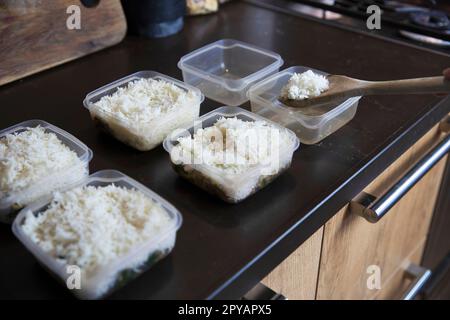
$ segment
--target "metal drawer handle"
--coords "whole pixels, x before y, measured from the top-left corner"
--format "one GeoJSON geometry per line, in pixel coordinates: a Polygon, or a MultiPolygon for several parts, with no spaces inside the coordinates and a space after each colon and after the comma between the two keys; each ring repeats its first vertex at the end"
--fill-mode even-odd
{"type": "Polygon", "coordinates": [[[262,283],[258,283],[254,288],[249,291],[246,295],[241,298],[241,300],[287,300],[287,298],[281,294],[274,291],[263,284],[262,283]]]}
{"type": "Polygon", "coordinates": [[[419,294],[426,283],[430,278],[432,273],[430,270],[414,264],[410,264],[406,271],[407,276],[415,279],[406,292],[401,300],[413,300],[419,294]]]}
{"type": "Polygon", "coordinates": [[[350,202],[350,211],[356,213],[372,223],[376,223],[414,186],[434,165],[450,151],[450,135],[449,135],[422,158],[401,178],[387,191],[383,195],[378,198],[368,193],[364,192],[360,193],[357,197],[350,202]]]}

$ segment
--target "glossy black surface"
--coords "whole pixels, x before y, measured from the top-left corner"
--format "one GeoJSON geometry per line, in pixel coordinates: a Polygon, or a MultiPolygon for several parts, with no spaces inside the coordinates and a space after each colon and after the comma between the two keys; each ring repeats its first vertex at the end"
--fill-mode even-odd
{"type": "MultiPolygon", "coordinates": [[[[182,79],[176,64],[181,56],[208,43],[224,38],[235,38],[275,51],[286,61],[283,68],[295,65],[305,65],[332,73],[344,73],[350,76],[376,80],[435,75],[450,63],[448,57],[340,29],[332,28],[314,21],[278,13],[241,2],[234,2],[223,6],[218,14],[187,19],[184,30],[175,36],[156,40],[129,38],[117,46],[0,88],[0,128],[6,127],[27,119],[39,118],[65,129],[86,143],[95,152],[90,171],[110,168],[120,170],[146,185],[174,204],[183,213],[184,223],[179,232],[176,246],[172,254],[149,271],[111,297],[151,299],[239,298],[314,232],[428,129],[450,111],[450,101],[434,96],[394,96],[362,99],[356,116],[350,123],[322,142],[311,146],[302,145],[295,154],[292,167],[269,186],[238,205],[230,205],[217,200],[178,177],[170,166],[169,158],[161,146],[146,153],[136,151],[99,132],[94,126],[82,104],[85,95],[93,89],[138,70],[154,70],[182,79]]],[[[45,272],[13,236],[8,225],[0,225],[0,298],[66,298],[72,296],[45,272]]],[[[212,110],[220,104],[206,100],[202,106],[202,113],[212,110]]]]}

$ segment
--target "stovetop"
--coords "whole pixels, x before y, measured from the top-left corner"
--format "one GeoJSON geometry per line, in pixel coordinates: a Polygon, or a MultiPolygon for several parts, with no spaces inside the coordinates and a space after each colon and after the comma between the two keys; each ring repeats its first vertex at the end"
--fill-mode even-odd
{"type": "Polygon", "coordinates": [[[446,9],[450,10],[450,4],[439,5],[439,1],[417,1],[415,2],[383,0],[293,0],[293,2],[304,4],[329,11],[345,15],[365,21],[371,13],[367,13],[367,8],[372,5],[377,5],[381,10],[381,27],[386,26],[397,29],[400,34],[405,37],[430,44],[432,46],[450,47],[450,22],[449,13],[446,9]]]}

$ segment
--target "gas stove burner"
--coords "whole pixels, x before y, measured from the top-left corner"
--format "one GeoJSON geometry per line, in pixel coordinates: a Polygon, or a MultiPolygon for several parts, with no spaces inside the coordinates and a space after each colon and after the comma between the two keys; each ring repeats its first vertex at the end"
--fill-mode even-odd
{"type": "Polygon", "coordinates": [[[399,30],[399,33],[405,37],[419,42],[432,45],[441,47],[450,48],[450,41],[448,41],[441,39],[416,33],[404,30],[399,30]]]}
{"type": "Polygon", "coordinates": [[[411,12],[409,15],[411,21],[417,25],[436,30],[450,30],[450,21],[448,17],[445,12],[434,10],[424,11],[411,12]]]}
{"type": "MultiPolygon", "coordinates": [[[[397,39],[401,37],[405,38],[408,43],[413,41],[422,43],[424,47],[428,47],[439,51],[450,52],[450,13],[448,5],[443,2],[450,2],[450,0],[435,1],[431,0],[426,1],[412,0],[408,1],[398,0],[290,0],[314,8],[318,8],[327,12],[332,12],[340,15],[338,19],[333,19],[333,21],[349,26],[354,27],[360,26],[364,28],[365,26],[361,24],[367,21],[367,6],[377,4],[381,10],[381,20],[382,30],[374,31],[383,36],[397,39]]],[[[320,18],[327,20],[332,20],[325,14],[321,13],[320,18]]],[[[274,0],[251,0],[257,2],[271,2],[274,0]]]]}

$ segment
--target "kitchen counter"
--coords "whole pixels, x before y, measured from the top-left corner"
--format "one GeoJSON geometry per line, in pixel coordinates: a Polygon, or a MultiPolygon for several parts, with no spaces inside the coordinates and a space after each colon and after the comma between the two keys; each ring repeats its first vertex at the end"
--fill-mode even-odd
{"type": "MultiPolygon", "coordinates": [[[[174,204],[182,213],[184,221],[178,234],[176,246],[172,254],[136,280],[110,297],[120,299],[183,299],[240,298],[319,228],[420,137],[450,111],[450,99],[429,95],[378,97],[362,98],[356,117],[340,130],[316,145],[302,145],[295,154],[291,168],[270,185],[240,204],[232,205],[221,202],[178,177],[171,167],[168,154],[160,147],[148,152],[135,151],[96,129],[82,103],[86,94],[96,88],[138,70],[153,70],[181,79],[181,74],[176,65],[181,56],[208,43],[224,38],[235,38],[279,53],[285,61],[283,68],[295,65],[303,65],[333,73],[342,73],[354,77],[377,80],[437,75],[450,63],[448,56],[342,29],[334,28],[311,19],[288,15],[243,2],[233,2],[223,6],[218,14],[187,18],[184,31],[168,38],[148,40],[129,37],[117,46],[16,82],[0,87],[0,129],[28,119],[43,119],[70,132],[89,146],[94,153],[90,172],[111,168],[119,170],[141,182],[174,204]]],[[[12,234],[8,225],[0,225],[0,298],[67,298],[72,296],[45,272],[12,234]]],[[[201,108],[203,114],[221,105],[206,99],[201,108]]]]}

